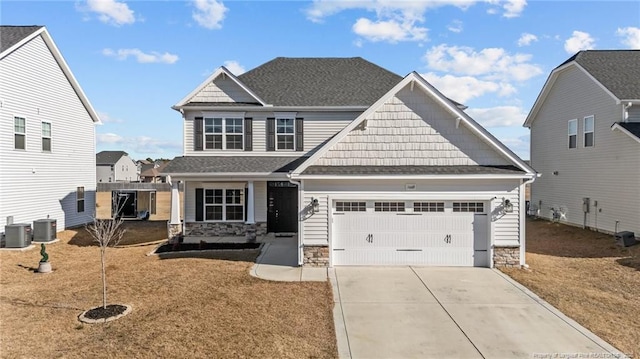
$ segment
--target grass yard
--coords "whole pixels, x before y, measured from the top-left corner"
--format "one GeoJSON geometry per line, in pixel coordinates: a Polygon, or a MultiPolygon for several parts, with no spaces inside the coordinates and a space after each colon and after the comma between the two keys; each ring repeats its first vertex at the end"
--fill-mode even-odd
{"type": "Polygon", "coordinates": [[[503,271],[567,315],[623,352],[631,355],[636,358],[640,357],[640,245],[625,248],[616,244],[613,236],[542,220],[527,219],[527,249],[526,259],[529,269],[503,269],[503,271]]]}
{"type": "Polygon", "coordinates": [[[145,255],[154,248],[143,243],[166,237],[166,222],[126,222],[128,231],[122,243],[136,245],[119,248],[110,248],[107,252],[108,303],[133,305],[133,312],[126,317],[104,324],[84,325],[77,320],[79,313],[102,304],[99,253],[84,229],[66,231],[59,234],[60,242],[46,246],[54,272],[50,274],[34,274],[40,258],[38,249],[22,252],[0,252],[0,356],[4,358],[25,357],[31,358],[118,357],[134,358],[183,357],[218,358],[337,358],[337,350],[332,317],[332,295],[329,283],[310,282],[302,283],[270,282],[251,277],[248,272],[258,254],[257,250],[184,258],[165,259],[145,255]]]}

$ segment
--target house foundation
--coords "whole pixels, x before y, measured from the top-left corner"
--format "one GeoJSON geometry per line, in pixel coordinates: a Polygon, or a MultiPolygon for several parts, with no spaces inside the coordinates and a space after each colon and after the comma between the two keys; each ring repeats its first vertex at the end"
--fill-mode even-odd
{"type": "Polygon", "coordinates": [[[501,267],[520,267],[520,247],[494,247],[493,259],[494,267],[498,268],[501,267]]]}
{"type": "Polygon", "coordinates": [[[267,222],[259,222],[254,224],[226,222],[199,222],[197,223],[185,223],[184,234],[185,237],[214,237],[237,236],[246,236],[248,240],[252,240],[256,237],[265,235],[267,232],[267,222]]]}
{"type": "Polygon", "coordinates": [[[303,263],[304,266],[315,267],[329,267],[329,246],[304,246],[303,250],[304,254],[303,263]]]}

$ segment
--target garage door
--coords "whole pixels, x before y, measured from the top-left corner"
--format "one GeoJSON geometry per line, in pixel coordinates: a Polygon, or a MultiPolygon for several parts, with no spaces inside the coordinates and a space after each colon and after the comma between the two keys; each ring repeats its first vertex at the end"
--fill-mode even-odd
{"type": "Polygon", "coordinates": [[[448,266],[488,266],[488,223],[484,202],[438,201],[423,202],[419,201],[375,201],[337,201],[333,202],[332,241],[332,265],[425,265],[448,266]]]}

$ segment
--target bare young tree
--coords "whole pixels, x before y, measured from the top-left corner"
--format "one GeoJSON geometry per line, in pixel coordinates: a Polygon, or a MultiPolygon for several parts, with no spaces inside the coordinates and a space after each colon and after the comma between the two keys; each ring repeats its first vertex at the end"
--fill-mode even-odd
{"type": "Polygon", "coordinates": [[[108,219],[99,219],[94,216],[93,222],[87,225],[86,228],[93,238],[95,242],[99,245],[101,261],[101,269],[103,289],[103,308],[106,309],[107,305],[107,291],[106,268],[106,249],[110,246],[112,247],[118,245],[120,241],[121,241],[126,230],[122,228],[123,220],[120,214],[122,204],[115,197],[112,204],[112,208],[114,209],[112,218],[108,219]]]}

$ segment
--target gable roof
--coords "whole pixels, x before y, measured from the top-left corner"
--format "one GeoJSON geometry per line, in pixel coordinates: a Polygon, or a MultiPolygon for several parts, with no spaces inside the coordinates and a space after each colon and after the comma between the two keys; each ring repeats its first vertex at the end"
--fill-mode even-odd
{"type": "Polygon", "coordinates": [[[124,156],[128,156],[127,152],[121,151],[102,151],[96,154],[96,165],[112,165],[116,163],[120,158],[124,156]]]}
{"type": "MultiPolygon", "coordinates": [[[[452,101],[445,96],[418,74],[414,71],[408,75],[347,126],[327,142],[307,160],[294,170],[293,175],[298,176],[302,174],[320,158],[333,146],[341,141],[352,131],[382,106],[393,96],[408,85],[421,87],[426,95],[430,96],[441,106],[453,115],[452,120],[463,122],[471,131],[475,135],[481,139],[503,156],[517,168],[521,170],[531,177],[535,176],[535,171],[514,153],[459,108],[456,103],[452,101]]],[[[438,169],[421,169],[417,172],[433,171],[438,172],[438,169]]],[[[347,171],[354,171],[354,169],[350,169],[347,171]]],[[[396,170],[393,174],[398,174],[396,170]]],[[[487,166],[477,166],[480,167],[489,167],[487,166]]]]}
{"type": "Polygon", "coordinates": [[[618,102],[629,101],[640,102],[640,50],[585,50],[578,52],[553,70],[544,85],[524,123],[524,127],[529,127],[540,109],[561,71],[571,66],[576,66],[590,77],[618,102]]]}
{"type": "Polygon", "coordinates": [[[101,123],[98,115],[86,96],[54,42],[47,30],[45,26],[0,26],[0,61],[36,37],[41,36],[54,58],[57,62],[72,87],[94,123],[101,123]]]}
{"type": "Polygon", "coordinates": [[[150,164],[151,167],[144,170],[140,172],[140,177],[156,177],[160,176],[160,173],[162,173],[164,169],[170,162],[171,161],[165,161],[167,162],[163,162],[156,167],[155,168],[155,164],[150,164]]]}
{"type": "Polygon", "coordinates": [[[640,143],[640,122],[619,122],[613,124],[611,128],[613,130],[617,129],[624,133],[625,133],[640,143]]]}
{"type": "Polygon", "coordinates": [[[276,156],[188,156],[184,157],[176,157],[160,172],[163,174],[206,174],[208,175],[213,174],[228,175],[232,173],[261,174],[282,173],[287,173],[295,168],[304,161],[307,157],[276,156]]]}

